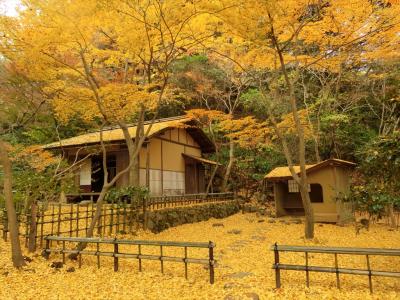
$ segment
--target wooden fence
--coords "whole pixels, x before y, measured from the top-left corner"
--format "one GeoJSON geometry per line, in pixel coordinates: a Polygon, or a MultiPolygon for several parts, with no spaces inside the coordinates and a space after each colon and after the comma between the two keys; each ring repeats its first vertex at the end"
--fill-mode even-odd
{"type": "Polygon", "coordinates": [[[63,263],[65,263],[65,254],[74,254],[78,255],[79,268],[82,264],[82,255],[91,255],[97,257],[97,265],[100,269],[100,256],[112,257],[114,261],[114,272],[118,271],[119,267],[119,258],[133,259],[137,259],[139,263],[138,268],[142,272],[142,260],[151,260],[160,262],[161,273],[164,273],[164,262],[181,262],[184,264],[185,278],[188,279],[188,264],[199,264],[208,266],[210,283],[214,284],[214,267],[215,263],[214,256],[214,250],[215,244],[211,241],[207,243],[189,242],[162,241],[129,240],[113,239],[83,238],[52,236],[45,237],[46,243],[44,251],[44,255],[48,260],[50,253],[58,253],[62,254],[63,263]],[[192,258],[188,256],[188,248],[204,248],[208,249],[208,258],[192,258]],[[166,247],[178,247],[183,249],[183,256],[167,256],[163,254],[166,247]],[[143,253],[142,246],[150,246],[159,247],[159,255],[149,254],[143,253]],[[96,249],[92,250],[87,248],[80,251],[76,247],[79,243],[92,244],[96,244],[96,249]],[[134,247],[137,252],[135,253],[122,252],[120,246],[125,245],[134,247]],[[99,248],[101,244],[113,245],[113,251],[103,251],[99,248]],[[54,240],[57,244],[62,243],[62,248],[51,248],[54,240]],[[66,242],[74,244],[72,249],[67,249],[66,242]]]}
{"type": "MultiPolygon", "coordinates": [[[[215,194],[205,194],[153,197],[146,199],[140,203],[130,203],[126,200],[117,202],[108,203],[103,205],[99,222],[96,225],[96,231],[98,235],[103,236],[110,235],[114,233],[132,233],[139,221],[138,218],[139,214],[144,214],[148,211],[176,207],[181,207],[199,204],[204,204],[213,202],[230,201],[234,198],[232,193],[217,193],[215,194]]],[[[25,210],[21,207],[18,211],[19,228],[20,234],[25,240],[25,246],[27,246],[32,224],[35,224],[35,238],[42,248],[44,237],[50,235],[65,235],[78,237],[81,234],[86,234],[96,210],[96,203],[89,201],[85,201],[77,204],[57,204],[39,205],[36,216],[36,222],[32,222],[32,218],[30,214],[23,213],[25,210]]],[[[3,238],[6,242],[8,233],[7,218],[4,210],[0,222],[0,226],[2,226],[3,238]]]]}
{"type": "MultiPolygon", "coordinates": [[[[225,193],[191,194],[177,195],[173,195],[153,196],[143,199],[146,206],[148,210],[154,210],[162,208],[182,206],[212,202],[219,201],[223,201],[230,200],[234,198],[234,193],[230,192],[225,193]]],[[[88,200],[93,203],[98,197],[101,193],[80,193],[78,194],[70,194],[66,195],[68,199],[88,200]]]]}
{"type": "Polygon", "coordinates": [[[309,276],[309,272],[317,272],[332,273],[336,274],[336,280],[337,286],[340,290],[340,274],[364,275],[368,276],[370,293],[373,293],[372,276],[391,277],[400,278],[400,272],[396,272],[377,270],[371,269],[370,256],[395,256],[400,257],[400,249],[359,248],[329,247],[319,247],[297,246],[279,245],[275,244],[271,248],[274,252],[274,259],[275,261],[272,268],[275,270],[276,288],[281,288],[281,277],[280,270],[304,271],[306,276],[306,284],[309,288],[310,281],[309,276]],[[363,269],[345,268],[339,267],[338,254],[357,255],[365,255],[367,268],[363,269]],[[309,266],[309,253],[328,254],[333,254],[335,267],[315,266],[309,266]],[[299,252],[305,254],[305,265],[281,264],[279,253],[281,252],[299,252]]]}
{"type": "Polygon", "coordinates": [[[147,206],[149,210],[155,210],[164,208],[182,206],[186,206],[196,204],[202,204],[221,201],[228,201],[234,199],[234,193],[211,193],[209,194],[194,194],[180,195],[166,196],[150,197],[147,201],[147,206]]]}

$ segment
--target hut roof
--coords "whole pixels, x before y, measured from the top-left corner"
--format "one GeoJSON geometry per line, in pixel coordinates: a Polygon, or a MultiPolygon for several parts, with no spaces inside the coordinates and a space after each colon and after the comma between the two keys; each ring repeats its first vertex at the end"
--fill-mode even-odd
{"type": "MultiPolygon", "coordinates": [[[[356,165],[356,164],[352,162],[338,159],[330,159],[314,164],[306,165],[306,171],[307,173],[329,166],[353,167],[357,166],[356,165]]],[[[288,179],[292,178],[292,176],[289,167],[285,166],[286,167],[278,167],[274,169],[265,176],[264,179],[269,180],[273,180],[288,179]]],[[[294,171],[295,169],[296,174],[300,174],[300,166],[294,166],[294,171]]]]}
{"type": "MultiPolygon", "coordinates": [[[[160,133],[165,130],[173,128],[185,128],[192,137],[197,141],[204,152],[213,152],[214,148],[213,144],[202,130],[196,126],[196,122],[190,118],[184,117],[176,117],[172,118],[159,119],[154,122],[149,131],[148,138],[160,133]]],[[[58,149],[66,147],[86,146],[98,144],[100,143],[100,131],[96,131],[65,139],[42,146],[45,149],[58,149]]],[[[108,128],[103,130],[103,139],[104,143],[117,142],[124,142],[124,137],[122,129],[118,128],[108,128]]],[[[131,125],[128,129],[132,138],[134,138],[136,134],[137,126],[131,125]]],[[[148,130],[151,122],[147,122],[144,126],[144,133],[148,130]]]]}

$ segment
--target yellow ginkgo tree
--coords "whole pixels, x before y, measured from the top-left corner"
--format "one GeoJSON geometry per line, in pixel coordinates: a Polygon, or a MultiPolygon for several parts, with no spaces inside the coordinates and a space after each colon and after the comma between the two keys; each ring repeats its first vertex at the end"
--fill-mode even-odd
{"type": "Polygon", "coordinates": [[[24,7],[17,18],[1,18],[1,30],[4,34],[1,40],[1,49],[7,59],[17,66],[27,77],[43,82],[44,90],[52,103],[56,117],[63,122],[77,117],[92,124],[101,124],[100,134],[107,125],[118,126],[123,131],[130,158],[128,167],[109,181],[106,172],[106,146],[102,142],[103,160],[105,174],[104,185],[97,202],[97,211],[88,231],[88,236],[92,235],[96,223],[100,215],[101,206],[106,193],[124,173],[129,172],[129,181],[131,185],[138,185],[138,158],[139,152],[157,116],[157,110],[168,90],[169,66],[178,57],[187,53],[214,35],[213,23],[202,11],[197,9],[198,1],[175,0],[171,1],[152,0],[126,1],[119,0],[107,1],[85,0],[80,1],[42,0],[27,0],[22,3],[24,7]],[[131,136],[128,130],[130,121],[137,124],[136,136],[131,136]],[[145,119],[151,115],[150,125],[144,130],[145,119]]]}
{"type": "Polygon", "coordinates": [[[400,6],[394,1],[337,0],[339,1],[309,0],[255,0],[237,1],[232,9],[222,10],[231,5],[231,1],[220,0],[209,3],[210,9],[218,10],[225,28],[221,34],[220,42],[210,50],[236,63],[237,68],[251,75],[265,103],[265,117],[273,126],[282,146],[291,174],[299,186],[306,218],[305,227],[305,238],[314,237],[314,215],[308,192],[305,152],[305,130],[300,113],[302,104],[299,96],[296,92],[295,85],[302,71],[312,68],[335,73],[343,66],[355,68],[362,72],[366,61],[392,59],[399,56],[396,50],[399,42],[400,6]],[[279,126],[281,113],[276,116],[276,107],[284,105],[292,115],[297,139],[297,157],[294,157],[285,136],[279,126]],[[296,173],[293,167],[295,160],[300,164],[300,174],[296,173]]]}

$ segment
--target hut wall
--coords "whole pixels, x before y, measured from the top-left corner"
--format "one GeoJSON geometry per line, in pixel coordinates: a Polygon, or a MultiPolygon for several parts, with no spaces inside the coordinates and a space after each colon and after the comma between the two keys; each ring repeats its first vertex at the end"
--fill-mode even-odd
{"type": "Polygon", "coordinates": [[[285,186],[287,184],[280,182],[274,182],[274,195],[276,210],[276,216],[278,217],[286,215],[287,213],[283,206],[283,204],[287,195],[287,194],[285,186]]]}
{"type": "Polygon", "coordinates": [[[330,222],[336,222],[338,214],[337,213],[337,202],[336,204],[337,187],[340,185],[339,180],[335,179],[334,168],[332,167],[327,167],[311,173],[308,176],[308,180],[310,184],[319,184],[322,186],[323,194],[323,202],[319,203],[312,203],[312,205],[314,212],[315,221],[330,222]]]}

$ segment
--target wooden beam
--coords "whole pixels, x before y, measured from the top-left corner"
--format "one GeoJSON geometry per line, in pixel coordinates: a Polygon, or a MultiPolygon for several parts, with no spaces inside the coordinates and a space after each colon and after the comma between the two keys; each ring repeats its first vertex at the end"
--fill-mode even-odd
{"type": "Polygon", "coordinates": [[[161,140],[161,195],[164,195],[163,184],[163,140],[161,140]]]}

